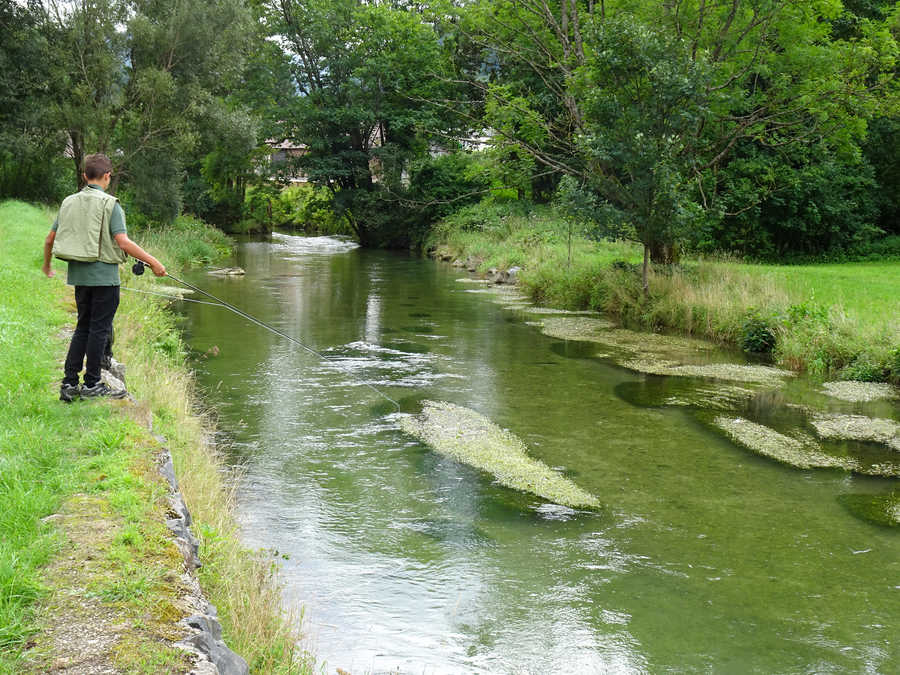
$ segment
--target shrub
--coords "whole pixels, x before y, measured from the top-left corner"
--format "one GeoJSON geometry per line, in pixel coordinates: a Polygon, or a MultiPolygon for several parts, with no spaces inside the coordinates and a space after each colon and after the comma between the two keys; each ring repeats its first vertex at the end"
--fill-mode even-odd
{"type": "Polygon", "coordinates": [[[741,348],[746,352],[763,354],[772,352],[776,343],[776,336],[774,328],[770,320],[765,317],[756,309],[747,314],[741,326],[741,331],[739,341],[741,348]]]}
{"type": "Polygon", "coordinates": [[[867,352],[862,352],[855,357],[851,363],[843,367],[839,374],[840,378],[844,380],[851,380],[871,382],[879,382],[883,381],[887,378],[888,370],[886,364],[880,363],[867,352]]]}

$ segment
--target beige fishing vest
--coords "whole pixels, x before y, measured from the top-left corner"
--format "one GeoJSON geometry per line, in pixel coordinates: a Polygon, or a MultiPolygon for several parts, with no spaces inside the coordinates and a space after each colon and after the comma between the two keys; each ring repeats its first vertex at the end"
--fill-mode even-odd
{"type": "Polygon", "coordinates": [[[52,251],[54,256],[66,261],[99,262],[118,264],[127,261],[127,256],[109,234],[109,223],[117,201],[115,197],[97,189],[86,187],[82,191],[67,197],[61,204],[58,216],[58,225],[52,251]]]}

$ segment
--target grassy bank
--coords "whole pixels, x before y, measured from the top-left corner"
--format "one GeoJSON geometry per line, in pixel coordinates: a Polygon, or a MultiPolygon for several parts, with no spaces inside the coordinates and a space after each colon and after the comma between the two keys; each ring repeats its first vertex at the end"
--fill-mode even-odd
{"type": "MultiPolygon", "coordinates": [[[[272,559],[241,547],[231,509],[233,487],[211,442],[210,420],[197,415],[197,403],[173,316],[152,296],[124,293],[116,322],[116,357],[128,365],[128,388],[141,403],[127,408],[108,402],[59,403],[57,397],[66,340],[60,330],[73,324],[71,288],[64,286],[65,264],[55,263],[58,278],[51,280],[40,274],[41,244],[52,220],[52,213],[18,202],[0,203],[0,283],[5,290],[0,305],[0,672],[41,671],[43,660],[54,656],[40,638],[55,609],[66,606],[64,585],[91,574],[85,595],[128,627],[109,651],[116,666],[128,672],[180,672],[185,656],[165,642],[177,617],[171,607],[182,560],[164,529],[164,489],[152,463],[160,444],[145,427],[152,418],[154,432],[166,437],[201,546],[199,579],[209,600],[218,607],[229,646],[248,660],[254,673],[311,673],[311,660],[296,646],[297,630],[283,616],[272,559]],[[96,536],[96,547],[82,571],[65,569],[72,529],[63,532],[60,521],[77,530],[86,513],[109,524],[108,531],[96,536]]],[[[213,255],[225,242],[184,221],[174,232],[132,233],[135,238],[174,270],[191,258],[213,255]]],[[[148,286],[156,282],[147,275],[137,282],[148,286]]]]}
{"type": "Polygon", "coordinates": [[[651,274],[649,298],[641,292],[639,264],[643,250],[637,245],[625,242],[596,242],[571,229],[549,208],[500,203],[478,205],[464,210],[438,224],[429,245],[442,254],[476,263],[481,271],[521,266],[520,284],[537,302],[569,309],[593,309],[619,317],[625,323],[651,330],[672,330],[700,336],[756,352],[772,352],[777,363],[794,369],[842,379],[900,382],[900,301],[896,292],[900,262],[786,266],[758,265],[724,261],[687,259],[673,268],[656,268],[651,274]]]}

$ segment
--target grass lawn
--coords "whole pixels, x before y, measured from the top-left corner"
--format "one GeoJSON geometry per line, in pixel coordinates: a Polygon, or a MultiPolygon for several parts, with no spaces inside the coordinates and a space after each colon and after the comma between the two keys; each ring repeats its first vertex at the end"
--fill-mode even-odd
{"type": "Polygon", "coordinates": [[[786,266],[742,264],[734,265],[751,275],[764,275],[772,278],[798,302],[809,302],[829,307],[842,308],[844,312],[870,325],[880,325],[900,331],[900,262],[866,262],[856,263],[786,266]]]}

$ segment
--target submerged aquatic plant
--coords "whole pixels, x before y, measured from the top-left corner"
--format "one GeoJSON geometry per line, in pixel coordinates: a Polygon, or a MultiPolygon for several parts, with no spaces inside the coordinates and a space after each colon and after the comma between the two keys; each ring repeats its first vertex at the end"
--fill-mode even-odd
{"type": "Polygon", "coordinates": [[[821,437],[831,439],[864,441],[880,443],[900,452],[900,423],[888,419],[870,418],[862,415],[818,414],[812,417],[811,422],[821,437]]]}
{"type": "Polygon", "coordinates": [[[682,364],[664,361],[655,361],[643,359],[622,360],[621,365],[630,369],[649,374],[673,376],[706,378],[773,385],[777,386],[782,383],[782,378],[793,376],[792,372],[766,366],[723,363],[715,364],[682,364]]]}
{"type": "Polygon", "coordinates": [[[724,431],[733,441],[755,452],[798,468],[840,468],[853,471],[859,469],[858,463],[852,459],[832,456],[823,453],[812,439],[799,440],[782,434],[768,427],[744,419],[719,416],[714,421],[715,425],[724,431]]]}
{"type": "Polygon", "coordinates": [[[839,399],[852,402],[865,402],[879,400],[889,400],[898,398],[898,390],[890,384],[884,383],[853,381],[824,382],[823,387],[826,394],[839,399]]]}
{"type": "Polygon", "coordinates": [[[402,417],[400,427],[437,451],[456,460],[492,474],[502,485],[534,494],[554,503],[575,508],[599,508],[599,500],[538,460],[528,456],[525,444],[512,433],[499,427],[476,411],[446,402],[425,401],[421,415],[402,417]]]}
{"type": "Polygon", "coordinates": [[[850,494],[841,495],[838,499],[851,513],[865,520],[881,525],[893,527],[900,527],[900,493],[892,492],[886,495],[850,494]]]}

